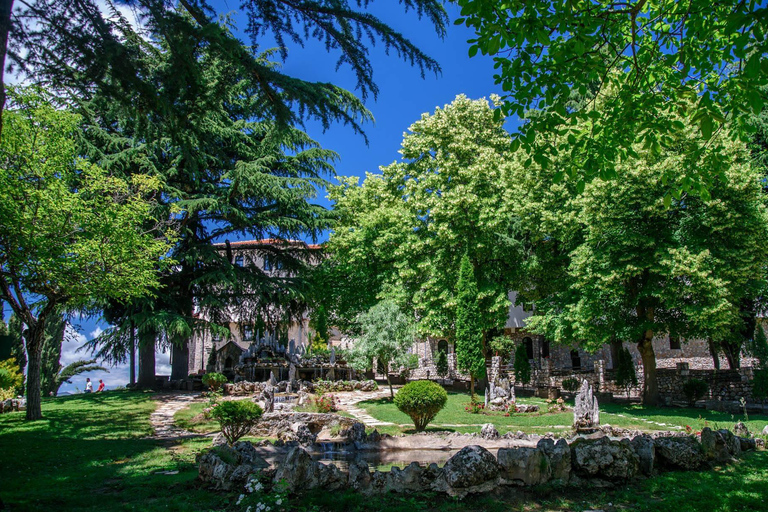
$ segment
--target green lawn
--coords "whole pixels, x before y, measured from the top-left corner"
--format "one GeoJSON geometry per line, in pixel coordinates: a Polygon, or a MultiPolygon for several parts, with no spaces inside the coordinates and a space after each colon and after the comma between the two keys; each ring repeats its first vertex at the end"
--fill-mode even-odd
{"type": "MultiPolygon", "coordinates": [[[[155,406],[151,394],[123,391],[47,399],[43,403],[44,420],[27,423],[22,413],[0,414],[0,495],[7,509],[13,511],[141,511],[244,512],[234,504],[239,493],[217,493],[200,488],[196,480],[195,454],[211,445],[208,438],[187,440],[170,445],[146,438],[151,432],[148,416],[155,406]]],[[[497,494],[458,501],[435,495],[365,497],[351,492],[329,492],[320,490],[301,497],[290,497],[288,510],[292,512],[326,511],[371,512],[467,512],[476,510],[526,512],[602,509],[608,511],[733,512],[745,510],[766,510],[765,494],[768,487],[768,451],[751,454],[737,464],[712,471],[668,473],[618,489],[603,490],[575,489],[504,489],[497,494]]],[[[685,410],[661,409],[653,411],[654,417],[669,422],[674,418],[690,419],[685,410]]],[[[608,405],[605,410],[640,415],[643,409],[608,405]]],[[[452,403],[462,399],[460,395],[451,397],[452,403]]],[[[728,415],[722,423],[731,423],[728,415]]],[[[387,404],[379,404],[384,411],[387,404]]]]}
{"type": "Polygon", "coordinates": [[[175,425],[188,431],[205,434],[216,432],[220,430],[218,422],[208,419],[203,416],[203,410],[208,406],[208,402],[196,402],[178,411],[174,415],[174,421],[175,425]]]}
{"type": "MultiPolygon", "coordinates": [[[[490,412],[483,414],[472,414],[466,411],[465,406],[471,401],[467,393],[449,392],[447,405],[437,416],[430,426],[432,430],[453,430],[461,432],[477,432],[480,424],[493,423],[501,433],[518,430],[529,433],[555,432],[569,430],[573,420],[572,412],[547,413],[549,405],[544,399],[530,398],[517,399],[519,403],[539,405],[541,413],[510,414],[508,417],[499,412],[490,412]]],[[[684,427],[688,425],[694,430],[699,430],[705,426],[732,428],[735,422],[743,419],[743,417],[695,408],[648,408],[638,405],[616,404],[605,404],[600,406],[601,412],[601,423],[620,427],[647,431],[660,430],[669,430],[676,426],[684,427]],[[664,423],[666,427],[654,423],[664,423]]],[[[412,423],[409,417],[398,410],[388,398],[360,402],[358,405],[376,419],[397,424],[401,427],[382,427],[380,431],[390,433],[407,432],[412,423]]],[[[760,432],[768,422],[768,415],[751,415],[746,423],[752,432],[760,432]]]]}

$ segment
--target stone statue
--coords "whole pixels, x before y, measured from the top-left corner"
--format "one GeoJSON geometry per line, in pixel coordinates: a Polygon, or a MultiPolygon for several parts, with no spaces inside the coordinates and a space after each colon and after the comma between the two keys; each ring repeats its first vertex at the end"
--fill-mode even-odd
{"type": "Polygon", "coordinates": [[[295,339],[290,339],[288,349],[289,354],[293,355],[295,353],[296,349],[296,344],[295,339]]]}
{"type": "Polygon", "coordinates": [[[269,382],[271,386],[277,386],[278,382],[275,375],[274,370],[272,370],[270,374],[270,377],[269,382]]]}
{"type": "Polygon", "coordinates": [[[330,353],[330,364],[333,365],[335,364],[336,358],[335,351],[335,347],[332,347],[330,353]]]}
{"type": "Polygon", "coordinates": [[[593,429],[600,425],[598,403],[591,386],[588,381],[584,379],[575,400],[574,411],[574,419],[573,426],[577,429],[593,429]]]}
{"type": "Polygon", "coordinates": [[[293,383],[296,379],[296,367],[292,362],[289,367],[288,378],[289,383],[293,383]]]}
{"type": "Polygon", "coordinates": [[[265,403],[264,412],[274,412],[274,389],[272,386],[266,385],[262,393],[262,397],[265,403]]]}

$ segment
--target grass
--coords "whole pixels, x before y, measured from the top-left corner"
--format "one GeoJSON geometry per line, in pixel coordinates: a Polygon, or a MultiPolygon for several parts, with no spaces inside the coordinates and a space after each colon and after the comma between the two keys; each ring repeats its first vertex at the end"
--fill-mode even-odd
{"type": "Polygon", "coordinates": [[[174,421],[175,425],[188,431],[197,433],[206,434],[221,431],[218,422],[214,420],[206,418],[203,414],[203,410],[208,406],[208,402],[196,402],[178,411],[174,415],[174,421]]]}
{"type": "MultiPolygon", "coordinates": [[[[522,431],[528,433],[556,432],[570,429],[573,419],[572,412],[548,412],[549,404],[544,399],[530,398],[517,399],[519,403],[539,405],[541,413],[510,414],[507,418],[502,412],[489,412],[482,414],[471,414],[464,409],[471,399],[467,393],[449,392],[446,406],[437,416],[430,426],[432,430],[448,430],[460,432],[477,432],[480,424],[493,423],[502,434],[508,431],[522,431]]],[[[624,428],[647,431],[670,430],[677,426],[684,428],[688,425],[694,430],[699,430],[705,426],[731,429],[736,421],[743,420],[742,416],[694,408],[651,408],[633,404],[605,404],[600,406],[601,412],[601,423],[624,428]]],[[[398,410],[388,397],[361,402],[357,405],[378,420],[396,424],[379,428],[380,432],[393,434],[411,431],[412,422],[408,416],[398,410]]],[[[768,424],[768,415],[751,415],[746,423],[751,432],[760,432],[764,425],[768,424]]]]}
{"type": "MultiPolygon", "coordinates": [[[[238,493],[219,493],[200,488],[196,480],[195,454],[211,446],[208,438],[186,440],[171,445],[147,438],[151,433],[149,415],[155,406],[152,394],[114,391],[102,394],[80,395],[43,400],[44,421],[26,422],[22,413],[0,414],[0,496],[8,509],[14,511],[191,511],[244,512],[235,503],[238,493]]],[[[431,494],[366,497],[352,492],[318,490],[289,500],[290,512],[328,511],[371,512],[467,512],[477,510],[504,512],[579,511],[601,509],[606,511],[733,512],[744,510],[766,510],[765,491],[768,487],[768,451],[750,454],[737,464],[702,472],[671,472],[615,489],[553,489],[546,486],[534,489],[503,488],[491,495],[470,497],[462,501],[431,494]]],[[[668,409],[648,410],[640,407],[609,404],[604,407],[608,415],[620,411],[633,421],[646,411],[668,422],[691,419],[687,410],[668,409]]],[[[731,423],[730,415],[720,418],[721,424],[731,423]]],[[[459,431],[477,428],[467,425],[454,428],[459,431]]],[[[457,395],[449,399],[458,402],[467,395],[457,395]]],[[[751,419],[757,424],[765,420],[751,419]]]]}
{"type": "Polygon", "coordinates": [[[44,420],[27,423],[22,412],[0,415],[0,497],[11,511],[64,510],[93,511],[163,511],[204,510],[223,506],[222,496],[195,488],[194,482],[197,472],[194,460],[195,453],[211,444],[209,439],[187,440],[169,449],[158,441],[146,438],[152,433],[148,415],[156,408],[151,394],[113,391],[105,393],[54,398],[43,400],[44,420]],[[161,471],[178,473],[160,475],[161,471]]]}

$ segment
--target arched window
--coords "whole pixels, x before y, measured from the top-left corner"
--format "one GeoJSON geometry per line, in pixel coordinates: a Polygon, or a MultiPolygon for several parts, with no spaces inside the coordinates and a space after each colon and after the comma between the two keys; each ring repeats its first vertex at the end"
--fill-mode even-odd
{"type": "Polygon", "coordinates": [[[541,345],[541,357],[545,359],[550,357],[550,342],[547,340],[542,340],[541,345]]]}
{"type": "Polygon", "coordinates": [[[244,259],[243,255],[239,255],[235,257],[235,265],[241,267],[245,266],[244,265],[244,259]]]}
{"type": "Polygon", "coordinates": [[[572,368],[575,369],[580,369],[581,367],[581,362],[579,352],[578,350],[572,350],[570,354],[571,356],[572,368]]]}
{"type": "Polygon", "coordinates": [[[533,345],[532,339],[530,337],[526,337],[523,339],[523,343],[525,347],[527,356],[529,360],[534,358],[533,345]]]}
{"type": "Polygon", "coordinates": [[[445,352],[447,356],[448,352],[448,344],[446,340],[439,340],[438,343],[437,348],[438,352],[445,352]]]}

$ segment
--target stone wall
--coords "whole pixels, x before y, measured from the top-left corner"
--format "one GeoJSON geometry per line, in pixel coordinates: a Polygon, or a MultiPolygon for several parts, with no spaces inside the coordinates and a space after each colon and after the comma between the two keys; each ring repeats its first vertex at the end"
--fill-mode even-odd
{"type": "MultiPolygon", "coordinates": [[[[532,486],[544,484],[575,487],[620,485],[667,470],[702,470],[737,459],[744,450],[755,450],[760,443],[764,448],[764,440],[747,437],[739,437],[727,430],[714,431],[705,427],[698,436],[665,433],[653,436],[642,434],[614,440],[604,434],[555,440],[546,437],[525,445],[498,449],[496,455],[477,443],[465,446],[448,460],[442,469],[436,464],[423,467],[415,461],[403,470],[394,467],[388,472],[371,471],[366,463],[360,460],[351,462],[346,472],[335,466],[314,461],[308,452],[296,442],[276,466],[265,470],[264,459],[250,442],[240,442],[231,447],[221,446],[198,456],[199,476],[204,483],[214,488],[230,490],[243,489],[256,472],[283,486],[290,492],[301,492],[312,489],[338,490],[352,489],[364,494],[439,492],[461,498],[467,495],[495,491],[500,486],[532,486]]],[[[365,437],[364,428],[350,429],[365,437]]]]}

